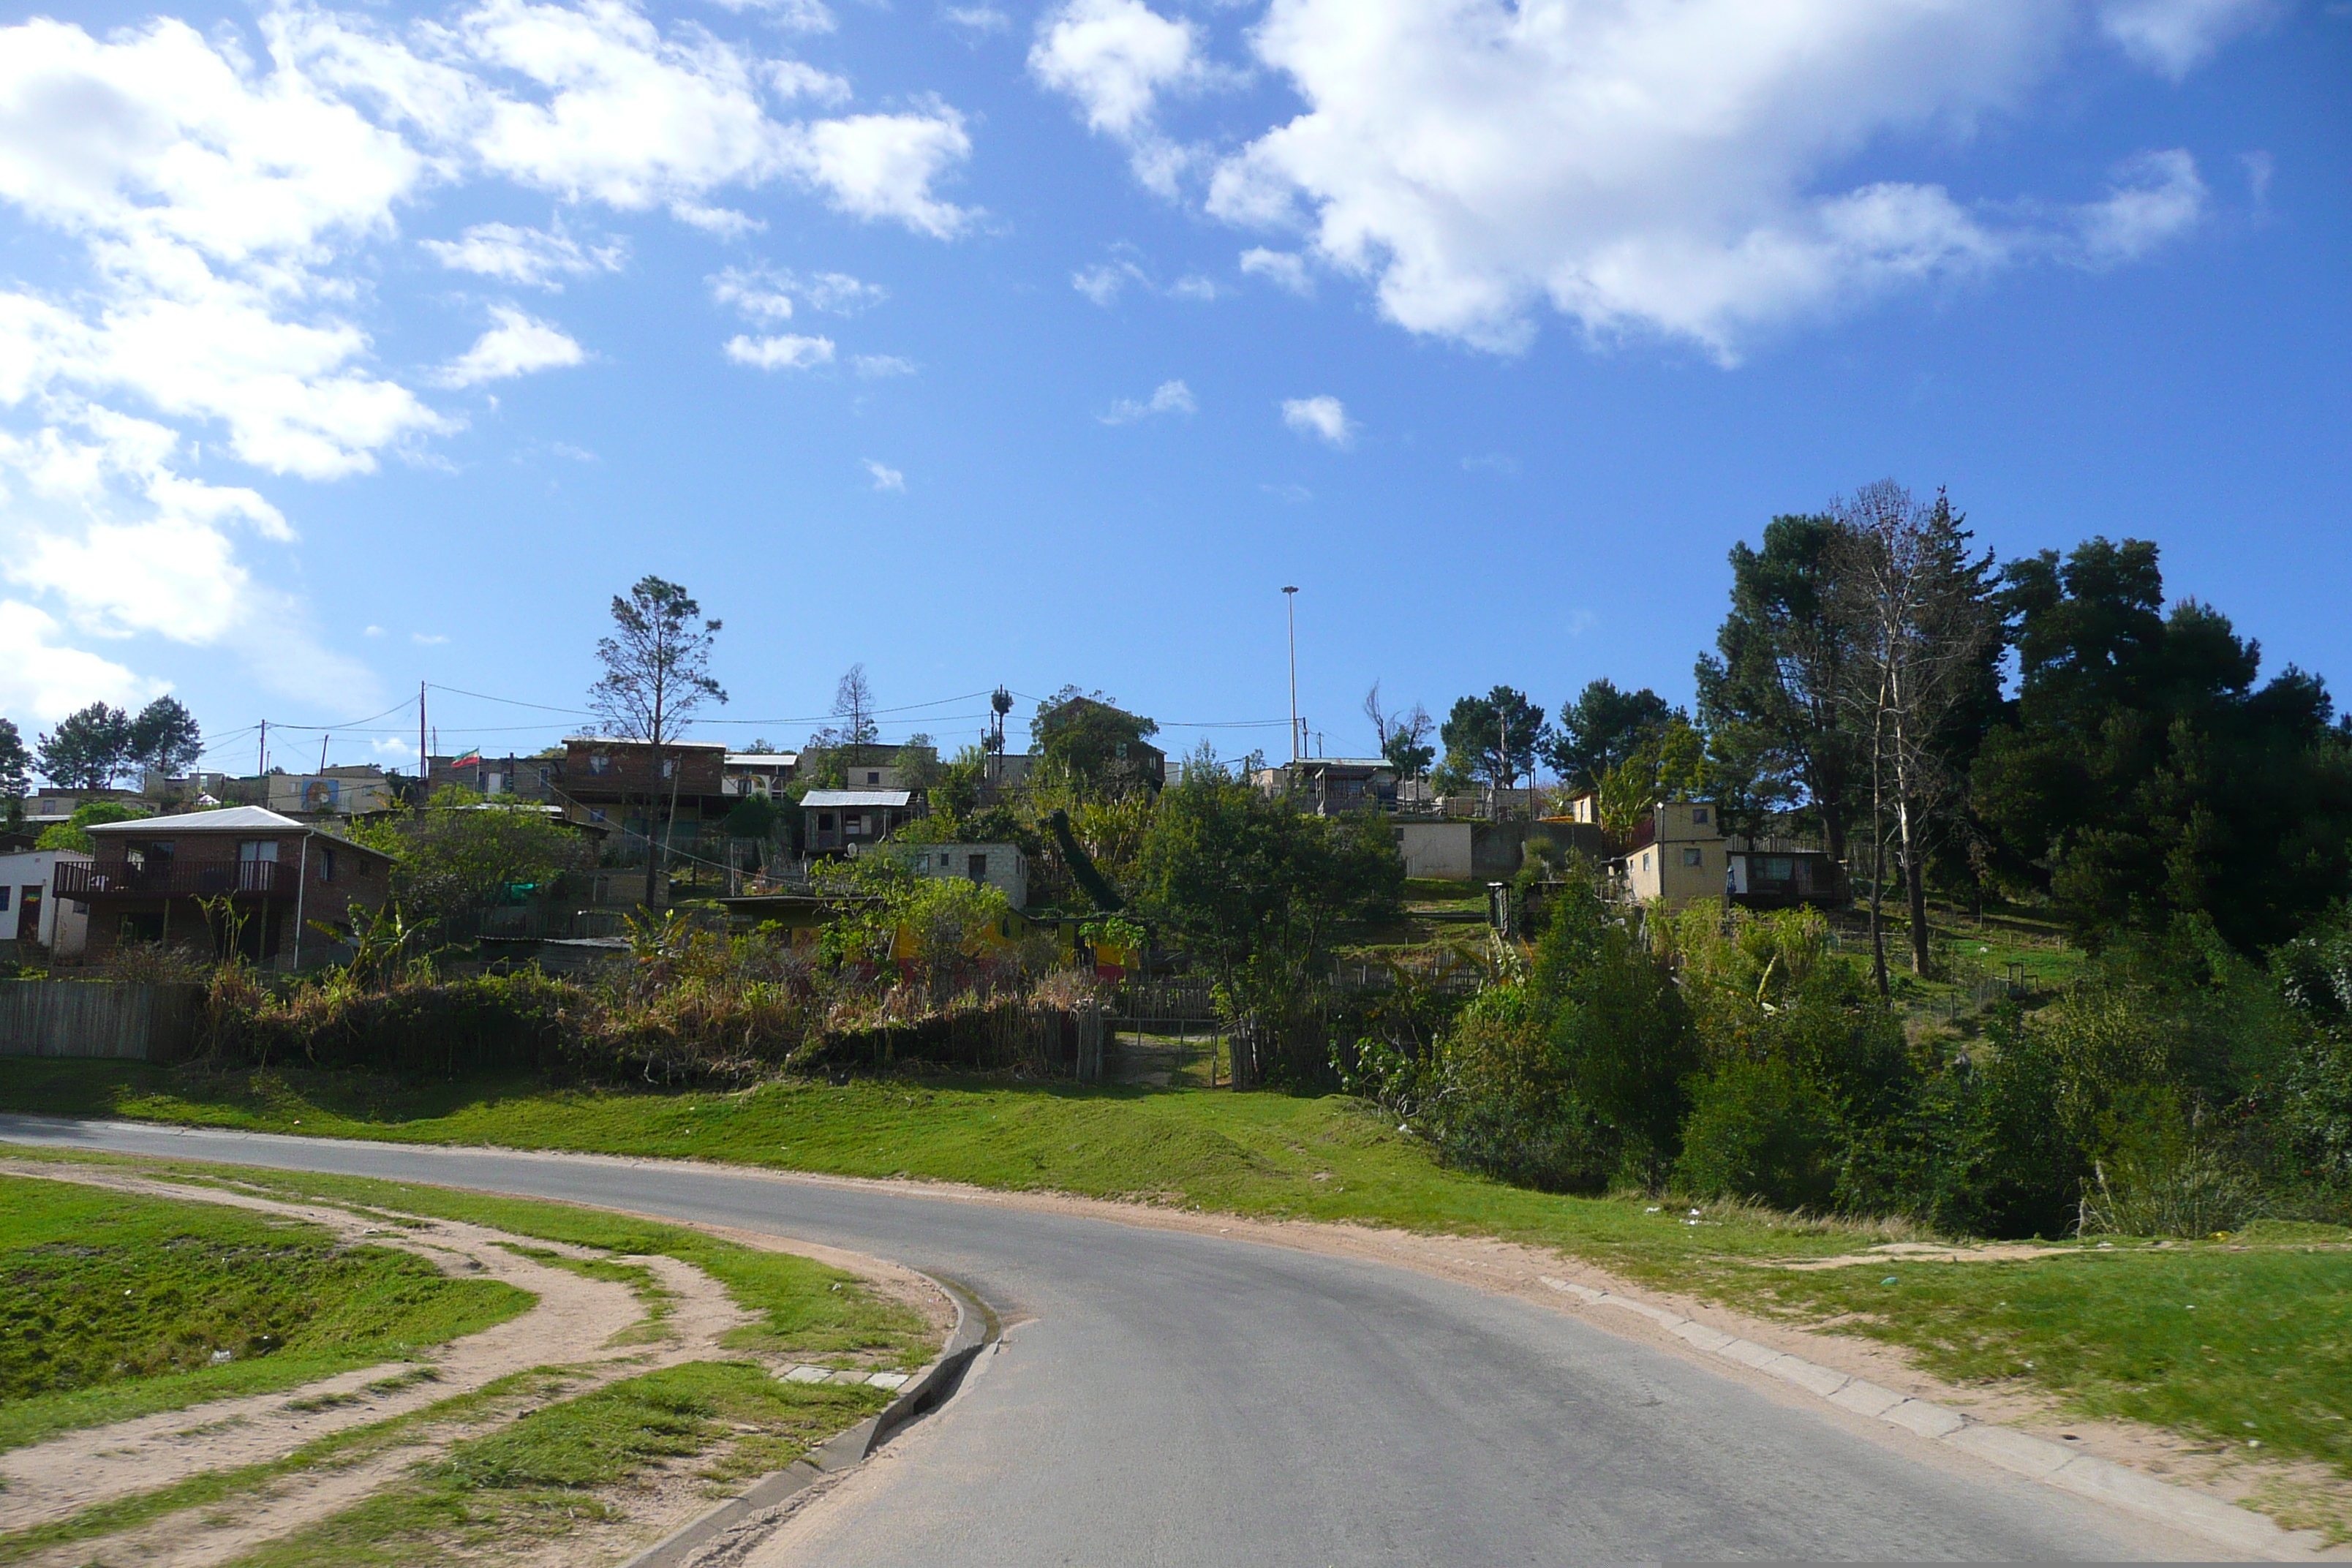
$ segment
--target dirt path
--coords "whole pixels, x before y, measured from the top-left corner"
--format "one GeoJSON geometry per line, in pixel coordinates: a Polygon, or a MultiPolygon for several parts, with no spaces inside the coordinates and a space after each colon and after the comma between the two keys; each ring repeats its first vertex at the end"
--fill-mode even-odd
{"type": "MultiPolygon", "coordinates": [[[[62,1521],[98,1503],[154,1489],[194,1476],[277,1461],[316,1439],[414,1415],[516,1373],[552,1366],[565,1369],[567,1397],[614,1378],[720,1353],[719,1338],[749,1320],[713,1279],[667,1256],[615,1259],[648,1270],[667,1297],[663,1320],[648,1323],[648,1303],[625,1283],[597,1279],[515,1252],[516,1246],[577,1259],[604,1255],[446,1219],[388,1226],[338,1208],[290,1203],[211,1185],[193,1187],[102,1170],[0,1163],[1,1171],[184,1201],[210,1202],[316,1223],[346,1242],[396,1247],[430,1259],[446,1274],[495,1279],[537,1296],[534,1307],[504,1323],[403,1362],[354,1370],[292,1390],[223,1400],[74,1432],[0,1457],[0,1531],[62,1521]]],[[[264,1541],[341,1510],[474,1426],[513,1418],[511,1408],[470,1422],[421,1422],[389,1452],[281,1478],[238,1502],[207,1509],[202,1526],[178,1515],[105,1542],[106,1561],[192,1567],[224,1562],[264,1541]]],[[[31,1559],[65,1564],[90,1562],[93,1542],[83,1542],[31,1559]]]]}

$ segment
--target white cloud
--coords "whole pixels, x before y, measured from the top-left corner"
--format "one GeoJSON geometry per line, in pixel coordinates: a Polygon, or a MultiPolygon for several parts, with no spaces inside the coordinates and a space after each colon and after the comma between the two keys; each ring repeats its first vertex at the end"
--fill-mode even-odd
{"type": "Polygon", "coordinates": [[[824,272],[806,277],[764,266],[728,268],[708,279],[715,301],[734,307],[751,320],[773,322],[793,318],[795,297],[814,310],[851,315],[887,299],[887,289],[841,272],[824,272]]]}
{"type": "Polygon", "coordinates": [[[619,270],[626,262],[627,242],[617,237],[609,246],[585,247],[558,226],[550,231],[497,222],[469,226],[457,241],[423,240],[420,246],[446,267],[519,285],[561,290],[563,278],[619,270]]]}
{"type": "Polygon", "coordinates": [[[1520,466],[1516,458],[1505,453],[1488,453],[1464,457],[1460,465],[1465,471],[1487,474],[1496,477],[1515,477],[1520,472],[1520,466]]]}
{"type": "Polygon", "coordinates": [[[1076,100],[1091,129],[1124,138],[1149,127],[1158,95],[1165,89],[1198,79],[1203,72],[1196,35],[1190,22],[1164,18],[1139,0],[1069,0],[1041,20],[1039,34],[1029,56],[1029,67],[1041,82],[1076,100]]]}
{"type": "Polygon", "coordinates": [[[585,355],[578,342],[561,330],[509,306],[495,306],[490,312],[497,325],[482,334],[463,355],[434,374],[436,384],[452,388],[463,388],[550,369],[575,366],[584,362],[585,355]]]}
{"type": "Polygon", "coordinates": [[[940,13],[941,20],[975,35],[985,35],[1010,30],[1012,19],[1005,12],[992,5],[946,6],[940,13]]]}
{"type": "Polygon", "coordinates": [[[866,458],[862,463],[871,478],[873,489],[878,492],[904,493],[906,487],[905,476],[901,470],[890,468],[875,459],[866,458]]]}
{"type": "Polygon", "coordinates": [[[1171,298],[1201,302],[1213,301],[1219,297],[1221,291],[1213,280],[1204,276],[1196,274],[1181,277],[1168,288],[1167,293],[1171,298]]]}
{"type": "Polygon", "coordinates": [[[372,639],[381,638],[385,635],[384,628],[379,626],[370,625],[363,629],[362,636],[372,639]]]}
{"type": "Polygon", "coordinates": [[[814,33],[830,33],[835,29],[835,20],[830,9],[819,0],[715,0],[716,4],[731,12],[751,12],[761,14],[772,25],[790,30],[814,33]]]}
{"type": "Polygon", "coordinates": [[[725,241],[739,240],[750,235],[766,231],[766,222],[734,209],[677,199],[670,204],[669,210],[672,217],[725,241]]]}
{"type": "Polygon", "coordinates": [[[420,647],[429,647],[445,645],[450,641],[449,636],[436,634],[414,633],[411,637],[412,642],[420,647]]]}
{"type": "Polygon", "coordinates": [[[2060,58],[2085,12],[2047,0],[1900,0],[1860,6],[1844,0],[1272,0],[1251,47],[1304,100],[1305,110],[1222,160],[1209,184],[1208,210],[1231,223],[1304,233],[1318,260],[1371,279],[1385,315],[1406,328],[1507,353],[1525,347],[1546,304],[1599,336],[1646,331],[1697,342],[1727,362],[1754,336],[1790,321],[1847,309],[1887,290],[1961,278],[2068,249],[2075,224],[2019,227],[1997,207],[1963,205],[1937,184],[1888,181],[1842,190],[1830,182],[1859,154],[1936,137],[1948,143],[2017,103],[2060,58]]]}
{"type": "Polygon", "coordinates": [[[852,363],[856,374],[868,380],[916,374],[919,367],[911,361],[894,355],[861,355],[855,357],[852,363]]]}
{"type": "Polygon", "coordinates": [[[2100,21],[2105,32],[2135,62],[2178,81],[2233,37],[2254,28],[2274,17],[2280,7],[2278,0],[2105,0],[2100,6],[2100,21]]]}
{"type": "Polygon", "coordinates": [[[2207,190],[2189,154],[2181,149],[2144,154],[2125,165],[2119,181],[2105,199],[2079,210],[2078,220],[2084,259],[2095,266],[2134,261],[2193,228],[2204,217],[2207,190]]]}
{"type": "Polygon", "coordinates": [[[1129,424],[1160,414],[1179,413],[1189,416],[1197,411],[1196,400],[1182,380],[1170,380],[1160,384],[1148,400],[1119,399],[1115,402],[1108,412],[1099,417],[1101,423],[1116,426],[1129,424]]]}
{"type": "Polygon", "coordinates": [[[1298,254],[1261,247],[1253,247],[1243,252],[1240,258],[1240,267],[1244,275],[1262,277],[1287,291],[1304,298],[1311,298],[1314,292],[1314,282],[1302,258],[1298,254]]]}
{"type": "MultiPolygon", "coordinates": [[[[287,521],[252,490],[188,479],[196,454],[317,480],[363,473],[462,426],[402,381],[464,384],[581,361],[580,346],[554,327],[502,306],[491,331],[453,364],[404,379],[381,368],[374,339],[374,253],[399,242],[397,216],[431,188],[494,181],[631,212],[667,208],[682,221],[740,237],[760,221],[719,204],[736,192],[798,187],[852,215],[945,237],[972,219],[933,189],[970,156],[970,140],[955,110],[926,101],[889,115],[827,115],[850,91],[839,76],[646,16],[626,0],[461,0],[452,12],[407,25],[311,5],[273,4],[259,12],[262,53],[165,17],[95,37],[76,24],[42,18],[0,28],[0,200],[19,233],[59,241],[54,284],[0,284],[0,468],[12,489],[0,524],[7,575],[28,595],[12,622],[28,658],[122,690],[144,679],[25,632],[36,624],[87,637],[153,636],[239,651],[278,689],[323,691],[340,704],[371,689],[372,676],[319,644],[301,603],[262,581],[252,543],[292,540],[287,521]]],[[[423,248],[445,268],[542,289],[624,265],[625,244],[579,241],[563,229],[486,221],[423,248]]],[[[781,0],[770,18],[809,26],[824,15],[811,0],[781,0]]]]}
{"type": "Polygon", "coordinates": [[[1150,280],[1134,264],[1128,262],[1100,264],[1081,269],[1072,275],[1072,287],[1097,306],[1106,308],[1114,303],[1129,280],[1141,281],[1148,289],[1150,280]]]}
{"type": "MultiPolygon", "coordinates": [[[[273,543],[294,538],[283,514],[253,489],[194,480],[177,470],[183,458],[179,437],[166,426],[84,404],[61,422],[21,437],[0,431],[0,474],[9,502],[0,512],[0,554],[7,579],[60,606],[75,631],[106,640],[156,636],[189,647],[227,648],[245,658],[266,687],[290,694],[343,701],[375,691],[373,675],[318,643],[306,609],[289,595],[256,581],[240,556],[240,534],[273,543]]],[[[43,668],[98,679],[100,667],[55,650],[38,656],[43,668]]],[[[22,607],[43,626],[55,626],[57,618],[27,604],[22,607]]]]}
{"type": "MultiPolygon", "coordinates": [[[[13,599],[0,599],[0,708],[36,723],[53,722],[97,700],[135,709],[166,690],[164,683],[142,678],[118,663],[59,643],[59,623],[37,606],[13,599]]],[[[29,745],[34,737],[28,731],[25,739],[29,745]]]]}
{"type": "Polygon", "coordinates": [[[891,219],[933,237],[949,238],[964,231],[980,215],[938,198],[931,185],[970,157],[971,143],[960,113],[942,104],[933,104],[927,113],[854,116],[817,121],[804,128],[792,153],[792,163],[806,179],[829,192],[835,208],[868,220],[891,219]]]}
{"type": "Polygon", "coordinates": [[[766,322],[791,320],[794,307],[785,279],[763,269],[728,268],[709,279],[714,300],[723,305],[731,305],[751,320],[766,322]]]}
{"type": "Polygon", "coordinates": [[[724,352],[731,362],[764,370],[800,369],[830,363],[835,358],[835,345],[832,340],[819,336],[784,334],[754,338],[740,334],[727,342],[724,352]]]}
{"type": "Polygon", "coordinates": [[[1171,141],[1158,130],[1154,111],[1162,94],[1198,89],[1220,79],[1201,52],[1199,37],[1191,22],[1164,17],[1139,0],[1068,0],[1043,17],[1027,62],[1039,82],[1076,100],[1090,129],[1128,144],[1132,172],[1148,188],[1173,197],[1179,176],[1195,161],[1196,153],[1171,141]]]}
{"type": "Polygon", "coordinates": [[[1344,449],[1352,445],[1357,426],[1348,416],[1340,400],[1326,394],[1308,397],[1284,400],[1280,406],[1285,425],[1296,433],[1320,439],[1333,447],[1344,449]]]}
{"type": "Polygon", "coordinates": [[[1307,487],[1295,483],[1276,484],[1261,483],[1261,490],[1290,504],[1303,504],[1312,500],[1312,491],[1307,487]]]}

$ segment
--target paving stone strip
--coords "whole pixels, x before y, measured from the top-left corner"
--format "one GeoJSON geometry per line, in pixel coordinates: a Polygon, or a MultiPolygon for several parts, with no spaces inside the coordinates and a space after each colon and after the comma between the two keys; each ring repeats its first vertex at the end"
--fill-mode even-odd
{"type": "Polygon", "coordinates": [[[1587,1303],[1637,1314],[1703,1351],[1773,1376],[1855,1415],[1885,1422],[2011,1471],[2197,1534],[2257,1557],[2297,1561],[2325,1550],[2326,1539],[2316,1531],[2287,1531],[2263,1516],[2187,1489],[2171,1486],[2120,1465],[2002,1426],[1974,1421],[1943,1405],[1905,1395],[1873,1383],[1712,1328],[1649,1302],[1543,1274],[1542,1285],[1587,1303]]]}

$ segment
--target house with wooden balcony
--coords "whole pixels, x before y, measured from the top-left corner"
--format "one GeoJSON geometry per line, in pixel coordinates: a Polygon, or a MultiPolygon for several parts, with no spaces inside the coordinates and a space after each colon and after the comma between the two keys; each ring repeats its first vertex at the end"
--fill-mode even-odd
{"type": "Polygon", "coordinates": [[[381,908],[390,895],[390,857],[260,806],[236,807],[89,826],[95,853],[86,864],[58,864],[53,892],[88,907],[87,958],[102,963],[123,944],[144,942],[187,948],[218,958],[237,951],[259,966],[288,971],[333,957],[336,942],[316,927],[344,930],[381,908]]]}

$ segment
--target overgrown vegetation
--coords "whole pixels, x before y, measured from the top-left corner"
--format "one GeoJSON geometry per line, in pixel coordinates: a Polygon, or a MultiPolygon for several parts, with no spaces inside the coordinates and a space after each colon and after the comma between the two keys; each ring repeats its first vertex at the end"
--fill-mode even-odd
{"type": "Polygon", "coordinates": [[[1528,979],[1483,992],[1453,1028],[1416,1053],[1357,1049],[1343,1068],[1462,1166],[1548,1191],[1598,1193],[1613,1186],[1761,1201],[1783,1209],[1905,1217],[1953,1236],[2208,1235],[2264,1217],[2336,1220],[2352,1215],[2347,1131],[2352,1128],[2352,935],[2340,917],[2282,952],[2267,969],[2238,955],[2201,920],[2185,916],[2160,940],[2116,943],[2091,965],[2072,993],[2034,1013],[2004,1008],[1974,1036],[1934,1030],[1908,1039],[1858,964],[1827,951],[1819,914],[1728,912],[1705,900],[1679,913],[1623,911],[1580,882],[1557,898],[1528,979]]]}

